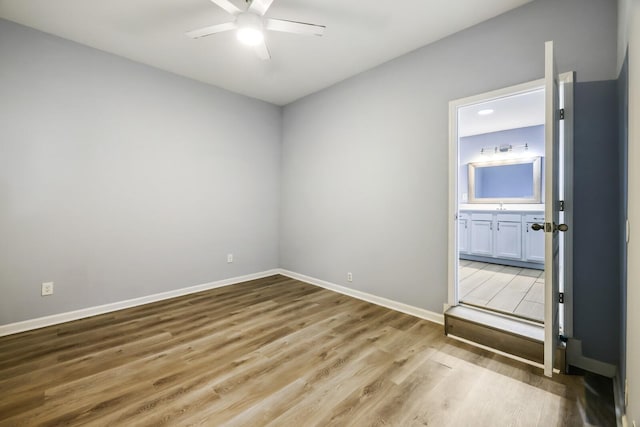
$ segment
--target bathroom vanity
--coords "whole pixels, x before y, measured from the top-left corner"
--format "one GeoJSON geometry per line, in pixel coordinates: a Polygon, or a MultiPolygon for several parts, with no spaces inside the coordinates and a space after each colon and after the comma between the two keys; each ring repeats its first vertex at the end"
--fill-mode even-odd
{"type": "Polygon", "coordinates": [[[544,212],[527,210],[505,210],[498,207],[493,210],[479,209],[460,210],[458,220],[459,256],[463,259],[538,269],[544,269],[544,233],[540,231],[535,231],[531,228],[532,224],[544,222],[544,212]]]}
{"type": "Polygon", "coordinates": [[[544,223],[542,160],[542,156],[531,156],[506,159],[469,162],[460,169],[460,182],[467,181],[468,186],[461,184],[458,220],[458,245],[460,259],[479,261],[537,269],[544,269],[545,240],[543,231],[535,231],[530,227],[535,223],[544,223]]]}

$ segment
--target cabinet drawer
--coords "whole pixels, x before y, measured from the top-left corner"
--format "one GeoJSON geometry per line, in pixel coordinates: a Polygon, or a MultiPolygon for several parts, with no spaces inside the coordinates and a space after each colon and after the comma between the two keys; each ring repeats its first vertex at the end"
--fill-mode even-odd
{"type": "Polygon", "coordinates": [[[477,220],[492,221],[493,217],[493,214],[491,213],[472,213],[471,215],[471,219],[473,220],[477,220]]]}
{"type": "Polygon", "coordinates": [[[535,214],[529,214],[525,215],[525,218],[524,218],[526,222],[544,222],[544,214],[542,213],[537,213],[535,214]]]}
{"type": "Polygon", "coordinates": [[[522,215],[518,214],[497,214],[497,220],[499,221],[514,222],[521,222],[522,215]]]}

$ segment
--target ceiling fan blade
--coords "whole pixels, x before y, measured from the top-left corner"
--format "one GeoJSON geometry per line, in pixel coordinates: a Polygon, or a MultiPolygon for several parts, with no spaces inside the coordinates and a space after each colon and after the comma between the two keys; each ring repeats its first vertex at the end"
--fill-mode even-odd
{"type": "Polygon", "coordinates": [[[202,28],[190,31],[186,33],[187,36],[195,39],[208,36],[214,34],[235,29],[236,27],[235,22],[228,22],[226,23],[209,26],[202,28]]]}
{"type": "Polygon", "coordinates": [[[268,30],[284,32],[307,35],[311,35],[322,36],[326,27],[325,26],[286,20],[269,18],[265,20],[265,28],[268,30]]]}
{"type": "Polygon", "coordinates": [[[237,15],[243,11],[240,9],[228,0],[210,0],[214,3],[229,13],[233,15],[237,15]]]}
{"type": "Polygon", "coordinates": [[[248,10],[250,12],[255,13],[261,16],[264,15],[273,2],[275,0],[253,0],[248,10]]]}
{"type": "Polygon", "coordinates": [[[265,42],[263,40],[263,42],[259,44],[254,47],[256,53],[260,59],[265,60],[270,60],[271,56],[267,46],[265,42]]]}

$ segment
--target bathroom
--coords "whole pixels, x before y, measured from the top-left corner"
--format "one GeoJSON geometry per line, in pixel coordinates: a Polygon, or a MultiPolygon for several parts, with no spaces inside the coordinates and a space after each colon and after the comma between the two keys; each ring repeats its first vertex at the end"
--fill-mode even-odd
{"type": "Polygon", "coordinates": [[[545,243],[544,232],[537,226],[544,223],[544,169],[545,143],[544,90],[538,89],[528,92],[468,106],[459,110],[458,131],[459,140],[458,159],[458,295],[460,303],[540,323],[544,322],[544,277],[545,243]]]}

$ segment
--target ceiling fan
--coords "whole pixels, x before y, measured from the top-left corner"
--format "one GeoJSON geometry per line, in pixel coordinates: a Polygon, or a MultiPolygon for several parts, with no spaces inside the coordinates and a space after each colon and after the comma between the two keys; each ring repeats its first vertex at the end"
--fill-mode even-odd
{"type": "MultiPolygon", "coordinates": [[[[242,10],[228,0],[210,0],[214,3],[235,17],[233,21],[209,26],[187,32],[186,35],[195,39],[226,31],[236,30],[237,39],[246,45],[253,46],[258,57],[264,60],[269,60],[271,56],[264,40],[264,30],[268,30],[307,35],[322,36],[326,26],[279,19],[267,18],[263,17],[274,0],[255,0],[251,1],[247,10],[242,10]]],[[[250,0],[246,0],[248,4],[250,0]]]]}

